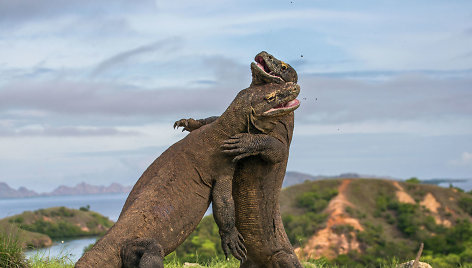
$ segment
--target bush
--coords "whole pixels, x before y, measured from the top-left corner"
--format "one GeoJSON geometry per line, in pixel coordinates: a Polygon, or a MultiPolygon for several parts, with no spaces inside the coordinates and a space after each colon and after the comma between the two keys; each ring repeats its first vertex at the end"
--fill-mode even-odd
{"type": "Polygon", "coordinates": [[[84,254],[92,248],[95,244],[96,243],[92,243],[87,246],[85,248],[84,246],[83,253],[84,254]]]}
{"type": "Polygon", "coordinates": [[[22,224],[24,222],[24,218],[22,216],[19,216],[9,219],[9,223],[22,224]]]}
{"type": "Polygon", "coordinates": [[[85,207],[80,207],[79,210],[81,211],[85,211],[86,212],[90,210],[90,205],[86,205],[85,207]]]}
{"type": "Polygon", "coordinates": [[[337,188],[325,189],[321,189],[315,185],[311,190],[303,193],[295,199],[297,207],[303,209],[304,213],[300,215],[292,215],[288,214],[282,215],[283,224],[284,224],[286,232],[290,241],[294,245],[301,245],[306,242],[307,238],[313,235],[319,229],[323,228],[328,215],[322,212],[327,206],[330,200],[338,194],[337,188]]]}
{"type": "Polygon", "coordinates": [[[412,178],[406,180],[405,182],[413,184],[418,184],[422,182],[417,178],[415,177],[410,177],[412,178]]]}
{"type": "Polygon", "coordinates": [[[458,202],[459,207],[470,215],[472,216],[472,198],[466,197],[461,197],[458,202]]]}
{"type": "Polygon", "coordinates": [[[224,255],[221,246],[221,242],[218,231],[218,228],[212,216],[205,216],[195,230],[176,250],[176,258],[184,262],[205,263],[212,261],[214,259],[224,259],[224,255]]]}
{"type": "Polygon", "coordinates": [[[89,235],[89,233],[83,231],[77,226],[71,223],[64,221],[51,222],[40,219],[36,221],[31,224],[26,224],[22,225],[22,229],[34,232],[45,234],[54,239],[80,236],[89,235]]]}
{"type": "Polygon", "coordinates": [[[313,235],[318,230],[324,227],[324,224],[328,216],[326,213],[320,213],[308,212],[301,215],[283,215],[282,219],[288,237],[292,245],[303,245],[309,237],[313,235]]]}
{"type": "Polygon", "coordinates": [[[106,217],[99,214],[95,212],[92,212],[92,217],[96,220],[98,224],[97,225],[99,224],[107,228],[109,228],[113,226],[113,222],[112,222],[106,217]]]}

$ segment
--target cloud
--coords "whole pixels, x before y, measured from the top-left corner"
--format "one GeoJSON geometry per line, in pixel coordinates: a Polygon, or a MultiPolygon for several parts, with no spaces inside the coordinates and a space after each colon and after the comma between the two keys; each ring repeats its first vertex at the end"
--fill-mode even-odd
{"type": "Polygon", "coordinates": [[[460,166],[472,166],[472,153],[468,152],[464,152],[460,155],[462,156],[458,159],[452,160],[449,162],[451,165],[460,166]]]}
{"type": "Polygon", "coordinates": [[[301,121],[296,122],[296,128],[295,135],[310,137],[314,135],[335,135],[358,134],[406,134],[426,137],[434,137],[451,135],[472,135],[472,128],[469,126],[472,125],[472,118],[467,119],[457,120],[438,120],[434,121],[414,120],[372,120],[341,123],[324,123],[312,124],[301,121]]]}
{"type": "Polygon", "coordinates": [[[7,137],[29,137],[36,136],[59,137],[70,137],[93,136],[106,136],[129,135],[139,135],[139,133],[134,131],[127,131],[121,130],[111,127],[57,127],[38,125],[30,125],[15,129],[13,128],[0,128],[0,136],[7,137]]]}
{"type": "Polygon", "coordinates": [[[145,0],[139,1],[139,4],[133,1],[125,0],[116,0],[95,1],[91,0],[73,1],[51,0],[36,1],[34,0],[17,0],[13,1],[0,1],[0,23],[22,23],[38,19],[49,19],[72,14],[80,14],[84,16],[95,16],[96,14],[117,13],[123,13],[138,9],[147,10],[155,8],[155,2],[151,0],[145,0]]]}
{"type": "Polygon", "coordinates": [[[239,90],[229,87],[212,87],[193,89],[164,88],[152,90],[105,83],[62,81],[48,81],[50,82],[24,83],[17,83],[4,86],[0,93],[0,111],[17,110],[37,110],[60,114],[66,114],[78,116],[90,115],[125,116],[151,116],[157,118],[162,116],[185,112],[208,112],[223,111],[234,97],[239,90]]]}
{"type": "MultiPolygon", "coordinates": [[[[237,64],[228,59],[217,57],[205,60],[205,65],[214,72],[214,78],[194,86],[148,88],[101,82],[58,81],[10,83],[0,90],[0,116],[15,113],[16,118],[29,118],[27,111],[47,113],[51,116],[59,116],[86,120],[90,115],[97,116],[96,120],[87,119],[91,123],[106,117],[109,122],[121,118],[138,121],[144,117],[156,120],[167,118],[175,119],[180,116],[207,116],[221,114],[235,96],[244,86],[248,67],[237,64]]],[[[302,106],[295,112],[300,123],[331,126],[336,125],[365,123],[370,126],[381,123],[390,122],[394,125],[403,121],[405,127],[415,127],[415,122],[421,121],[426,130],[436,127],[441,130],[445,121],[457,123],[470,122],[472,113],[472,93],[470,89],[471,77],[436,78],[423,74],[409,74],[393,75],[382,80],[374,81],[335,77],[324,77],[300,74],[301,92],[299,98],[302,106]]],[[[463,132],[472,128],[466,125],[459,130],[463,132]]],[[[390,129],[387,125],[379,129],[390,129]]]]}
{"type": "Polygon", "coordinates": [[[148,44],[129,50],[121,52],[99,63],[97,67],[93,70],[91,76],[94,77],[105,71],[113,66],[124,62],[134,57],[144,54],[156,51],[167,47],[171,50],[175,49],[175,46],[182,40],[179,38],[167,38],[169,39],[162,40],[148,44]]]}
{"type": "Polygon", "coordinates": [[[439,119],[450,119],[471,118],[472,112],[472,93],[470,86],[472,79],[469,75],[464,77],[438,78],[429,75],[412,73],[392,76],[376,81],[371,81],[363,79],[319,77],[300,74],[299,81],[301,88],[300,99],[302,103],[297,113],[297,117],[307,122],[330,124],[337,123],[349,123],[375,120],[379,121],[386,120],[401,121],[422,120],[434,122],[439,119]]]}

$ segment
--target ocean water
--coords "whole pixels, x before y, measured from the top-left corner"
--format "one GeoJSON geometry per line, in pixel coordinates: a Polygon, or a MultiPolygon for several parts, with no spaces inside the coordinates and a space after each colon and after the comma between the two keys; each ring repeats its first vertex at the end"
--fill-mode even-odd
{"type": "MultiPolygon", "coordinates": [[[[103,215],[116,222],[128,195],[129,194],[118,194],[81,195],[71,196],[50,196],[15,199],[0,199],[0,218],[11,216],[27,211],[33,211],[38,209],[62,206],[70,208],[78,209],[83,206],[90,205],[90,209],[103,215]]],[[[43,249],[30,250],[25,252],[27,257],[35,256],[52,257],[61,257],[65,256],[72,261],[75,262],[82,256],[84,248],[97,240],[97,237],[87,237],[78,239],[53,241],[53,246],[43,249]]],[[[206,213],[208,216],[211,212],[211,205],[209,209],[206,213]]]]}
{"type": "MultiPolygon", "coordinates": [[[[82,206],[90,205],[90,209],[99,213],[114,221],[118,219],[119,215],[128,195],[123,193],[117,194],[84,195],[68,196],[51,196],[15,199],[0,199],[0,218],[6,217],[21,213],[25,211],[33,211],[38,209],[62,206],[78,209],[82,206]]],[[[97,237],[88,237],[84,238],[68,240],[53,241],[53,246],[46,248],[26,251],[25,254],[28,257],[34,256],[51,257],[61,257],[65,256],[72,261],[75,262],[82,256],[84,248],[97,240],[97,237]]]]}
{"type": "Polygon", "coordinates": [[[90,205],[90,209],[103,215],[114,221],[118,219],[120,213],[128,194],[122,193],[117,194],[84,195],[68,196],[50,196],[14,199],[0,199],[0,218],[6,217],[21,213],[25,211],[33,211],[38,209],[62,206],[78,209],[83,206],[90,205]]]}
{"type": "MultiPolygon", "coordinates": [[[[457,182],[451,183],[454,187],[458,187],[462,189],[467,192],[472,190],[472,179],[467,179],[462,182],[457,182]]],[[[449,187],[449,183],[440,183],[439,186],[447,188],[449,187]]]]}

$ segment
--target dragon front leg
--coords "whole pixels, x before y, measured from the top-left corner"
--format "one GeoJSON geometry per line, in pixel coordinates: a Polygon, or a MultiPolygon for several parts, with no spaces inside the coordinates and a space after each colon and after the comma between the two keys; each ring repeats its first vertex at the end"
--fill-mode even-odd
{"type": "Polygon", "coordinates": [[[200,119],[196,120],[192,118],[185,119],[181,119],[177,121],[173,124],[174,129],[181,127],[183,127],[182,132],[187,131],[191,132],[203,126],[211,123],[217,119],[218,119],[218,116],[213,116],[208,118],[200,119]]]}
{"type": "Polygon", "coordinates": [[[288,146],[278,139],[272,136],[264,134],[256,134],[240,133],[227,140],[225,140],[221,148],[225,154],[233,156],[233,162],[236,162],[248,156],[260,155],[265,160],[272,163],[277,163],[284,160],[288,152],[288,146]]]}

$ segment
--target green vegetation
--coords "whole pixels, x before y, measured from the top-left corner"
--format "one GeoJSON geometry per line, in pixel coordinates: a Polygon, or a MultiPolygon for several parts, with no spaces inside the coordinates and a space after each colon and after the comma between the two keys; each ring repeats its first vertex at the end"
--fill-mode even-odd
{"type": "MultiPolygon", "coordinates": [[[[401,182],[397,185],[390,181],[367,179],[353,179],[342,193],[352,206],[345,207],[346,214],[358,220],[364,229],[360,231],[347,224],[338,224],[330,227],[333,233],[358,240],[360,252],[352,251],[330,260],[324,258],[307,262],[304,267],[320,267],[324,268],[337,267],[396,267],[397,264],[414,259],[420,242],[424,242],[424,250],[421,260],[429,263],[434,267],[472,267],[472,196],[468,193],[463,193],[454,188],[442,188],[432,185],[419,184],[414,182],[401,182]],[[398,185],[417,202],[414,203],[400,203],[397,196],[398,185]],[[427,196],[432,195],[440,206],[434,213],[426,209],[424,201],[427,196]],[[446,220],[451,223],[450,227],[438,224],[446,220]]],[[[294,246],[304,246],[306,241],[320,229],[326,226],[327,214],[323,213],[331,199],[337,195],[341,180],[325,180],[305,183],[284,189],[280,200],[282,216],[287,233],[294,246]]],[[[185,262],[198,263],[204,267],[239,267],[239,262],[232,257],[229,262],[224,259],[217,227],[212,216],[206,216],[186,241],[171,254],[165,258],[166,267],[182,267],[185,262]]],[[[84,208],[79,210],[57,209],[25,213],[9,218],[2,223],[15,227],[19,234],[26,231],[17,227],[35,226],[36,230],[48,227],[45,223],[57,223],[55,233],[62,230],[58,223],[62,220],[72,222],[77,217],[81,218],[81,230],[85,227],[91,229],[108,225],[107,219],[84,208]],[[82,212],[88,215],[86,219],[82,212]]],[[[21,240],[16,239],[17,255],[11,253],[21,265],[16,267],[72,267],[71,263],[65,258],[50,260],[46,257],[35,257],[29,263],[25,263],[19,244],[21,240]]],[[[64,228],[64,232],[71,233],[79,231],[64,228]]]]}
{"type": "Polygon", "coordinates": [[[46,256],[38,254],[28,259],[28,267],[31,268],[70,268],[74,267],[74,262],[67,258],[67,256],[65,255],[61,257],[55,258],[50,258],[46,256]]]}
{"type": "Polygon", "coordinates": [[[9,236],[12,235],[18,238],[18,242],[22,248],[31,248],[48,246],[52,244],[51,238],[46,235],[27,231],[19,228],[17,224],[10,223],[7,221],[0,221],[0,233],[5,236],[9,236]]]}
{"type": "MultiPolygon", "coordinates": [[[[32,212],[27,211],[19,215],[17,215],[0,220],[0,226],[8,224],[20,229],[23,231],[28,231],[32,234],[40,234],[48,236],[48,240],[50,245],[50,239],[57,239],[78,237],[85,236],[94,236],[103,234],[114,224],[109,219],[95,212],[89,211],[89,206],[79,210],[63,207],[59,207],[37,210],[32,212]]],[[[27,238],[24,246],[40,247],[41,243],[33,243],[27,239],[35,237],[33,236],[24,236],[27,238]]],[[[47,246],[47,243],[42,245],[47,246]]]]}
{"type": "MultiPolygon", "coordinates": [[[[282,211],[282,218],[285,229],[291,243],[295,246],[303,245],[311,235],[313,235],[316,231],[325,227],[325,223],[328,215],[322,211],[326,208],[330,200],[338,194],[337,188],[338,182],[333,180],[328,185],[320,185],[316,183],[310,182],[303,183],[303,189],[292,197],[291,203],[292,203],[295,209],[296,213],[292,211],[282,211]]],[[[296,187],[290,188],[287,191],[296,190],[300,190],[296,187]]]]}
{"type": "Polygon", "coordinates": [[[7,233],[0,233],[0,267],[27,267],[27,263],[25,259],[19,238],[18,234],[13,232],[7,233]]]}
{"type": "Polygon", "coordinates": [[[25,224],[21,225],[22,229],[34,232],[46,234],[53,239],[73,237],[84,236],[88,234],[88,233],[81,230],[81,228],[69,222],[61,220],[57,222],[51,222],[40,219],[35,221],[31,224],[25,224]]]}
{"type": "Polygon", "coordinates": [[[348,199],[354,204],[354,208],[347,210],[348,214],[360,220],[365,230],[362,232],[356,231],[357,240],[361,245],[362,253],[352,251],[345,255],[340,255],[330,263],[352,267],[379,267],[386,260],[392,259],[394,256],[403,260],[410,260],[414,258],[420,241],[424,241],[425,245],[422,260],[429,263],[435,267],[471,267],[472,261],[472,231],[472,225],[470,221],[470,215],[467,209],[471,207],[469,197],[454,189],[441,188],[436,186],[411,183],[402,183],[402,188],[418,202],[414,204],[399,202],[395,194],[397,190],[390,181],[372,180],[358,180],[352,182],[348,190],[348,199]],[[441,206],[436,215],[418,203],[430,192],[441,206]],[[454,225],[450,228],[437,224],[435,217],[448,220],[454,225]]]}
{"type": "Polygon", "coordinates": [[[458,202],[459,207],[470,215],[472,216],[472,198],[470,197],[461,197],[458,202]]]}
{"type": "Polygon", "coordinates": [[[79,210],[84,211],[89,211],[90,209],[90,205],[86,205],[85,207],[80,207],[79,210]]]}
{"type": "Polygon", "coordinates": [[[177,259],[184,262],[199,263],[207,263],[219,259],[224,260],[225,257],[221,247],[221,241],[218,232],[217,226],[212,216],[205,216],[195,230],[175,251],[174,256],[168,256],[167,259],[177,259]]]}
{"type": "Polygon", "coordinates": [[[406,180],[405,182],[409,183],[418,184],[422,182],[417,178],[415,177],[410,177],[412,178],[406,180]]]}

